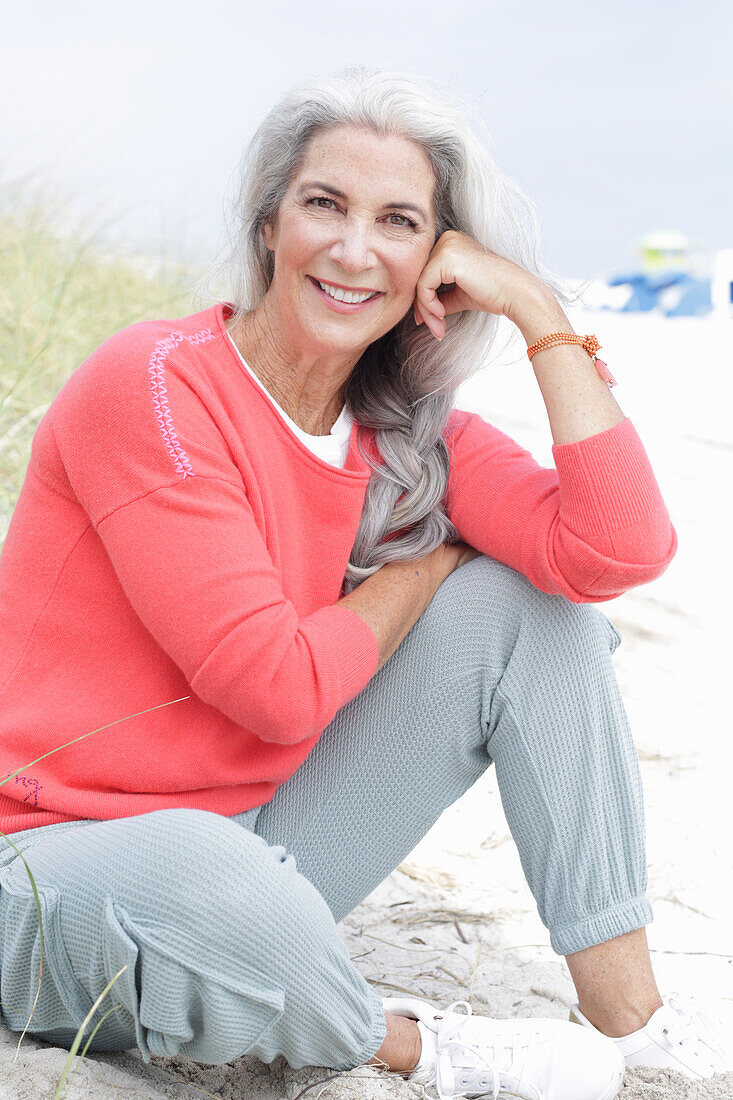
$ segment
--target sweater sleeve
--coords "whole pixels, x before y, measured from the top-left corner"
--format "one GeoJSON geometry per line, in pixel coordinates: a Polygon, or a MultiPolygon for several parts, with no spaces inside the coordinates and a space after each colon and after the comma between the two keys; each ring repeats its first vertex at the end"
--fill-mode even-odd
{"type": "Polygon", "coordinates": [[[610,428],[576,442],[552,445],[555,468],[540,467],[529,451],[475,413],[453,410],[449,446],[451,468],[447,512],[463,539],[473,547],[524,574],[539,590],[564,596],[575,603],[607,601],[636,586],[652,581],[663,573],[677,551],[678,539],[643,445],[629,417],[610,428]]]}
{"type": "Polygon", "coordinates": [[[157,489],[106,516],[96,528],[129,601],[150,633],[184,673],[195,694],[265,740],[289,745],[321,732],[339,710],[369,682],[378,664],[378,642],[366,623],[353,610],[333,604],[301,618],[283,592],[270,555],[260,535],[243,488],[233,482],[200,476],[157,489]]]}
{"type": "Polygon", "coordinates": [[[374,675],[379,659],[377,639],[364,620],[350,609],[333,604],[301,617],[286,595],[250,503],[240,472],[203,400],[183,374],[170,365],[166,371],[164,432],[154,416],[149,394],[109,370],[86,370],[71,379],[54,401],[52,423],[57,446],[73,491],[99,536],[127,599],[150,634],[181,670],[199,698],[267,741],[291,745],[321,732],[342,706],[358,694],[374,675]]]}

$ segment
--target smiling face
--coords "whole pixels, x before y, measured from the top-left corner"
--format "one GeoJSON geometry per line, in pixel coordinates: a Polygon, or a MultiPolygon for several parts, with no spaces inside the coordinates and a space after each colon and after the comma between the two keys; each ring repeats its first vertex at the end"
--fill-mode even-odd
{"type": "Polygon", "coordinates": [[[434,176],[429,160],[418,144],[399,136],[380,136],[360,128],[342,126],[316,134],[307,147],[305,159],[281,202],[275,225],[264,225],[262,235],[275,260],[274,280],[267,294],[276,294],[279,314],[290,336],[301,348],[318,354],[361,355],[367,346],[392,328],[412,308],[416,284],[436,240],[433,207],[434,176]],[[362,303],[337,300],[333,295],[335,289],[371,296],[362,303]],[[331,293],[319,287],[319,281],[327,284],[331,293]]]}

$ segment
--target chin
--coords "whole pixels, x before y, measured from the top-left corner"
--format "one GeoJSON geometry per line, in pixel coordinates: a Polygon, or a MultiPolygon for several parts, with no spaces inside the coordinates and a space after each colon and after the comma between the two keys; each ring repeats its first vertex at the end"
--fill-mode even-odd
{"type": "Polygon", "coordinates": [[[358,334],[354,331],[348,331],[344,325],[341,332],[332,330],[327,332],[307,330],[307,338],[311,346],[315,345],[324,351],[347,353],[351,351],[358,352],[377,340],[385,333],[381,327],[371,333],[367,331],[358,334]]]}

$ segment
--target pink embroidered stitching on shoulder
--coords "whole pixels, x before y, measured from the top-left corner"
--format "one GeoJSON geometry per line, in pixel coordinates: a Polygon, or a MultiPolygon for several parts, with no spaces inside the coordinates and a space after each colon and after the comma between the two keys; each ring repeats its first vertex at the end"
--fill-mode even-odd
{"type": "Polygon", "coordinates": [[[188,335],[174,329],[168,337],[157,342],[149,359],[149,373],[156,418],[163,438],[177,470],[184,479],[189,476],[195,476],[195,472],[185,452],[179,443],[173,424],[170,409],[168,405],[164,366],[170,352],[185,340],[194,345],[202,344],[214,338],[213,332],[208,328],[188,335]]]}
{"type": "MultiPolygon", "coordinates": [[[[34,806],[38,806],[38,792],[42,787],[35,778],[28,776],[15,775],[15,781],[16,785],[20,785],[27,788],[31,788],[22,801],[27,802],[32,799],[30,803],[34,806]]],[[[9,772],[5,774],[7,780],[13,773],[9,772]]]]}

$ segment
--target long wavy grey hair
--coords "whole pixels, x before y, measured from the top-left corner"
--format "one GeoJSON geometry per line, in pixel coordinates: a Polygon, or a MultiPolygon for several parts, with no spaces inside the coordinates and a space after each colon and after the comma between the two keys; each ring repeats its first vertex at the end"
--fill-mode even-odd
{"type": "MultiPolygon", "coordinates": [[[[471,126],[486,130],[482,120],[471,108],[428,80],[407,72],[352,66],[328,76],[307,79],[292,86],[261,122],[245,149],[240,162],[237,197],[227,215],[228,242],[224,259],[213,263],[198,284],[199,301],[213,280],[225,287],[236,319],[255,308],[271,285],[275,259],[260,236],[264,222],[275,219],[288,185],[301,166],[309,143],[315,134],[346,123],[383,135],[399,135],[420,145],[429,159],[435,176],[434,201],[436,240],[448,229],[458,230],[537,276],[565,305],[576,298],[539,261],[539,225],[533,201],[498,168],[490,152],[491,140],[487,132],[482,142],[471,126]]],[[[447,316],[444,340],[438,342],[425,325],[417,327],[411,309],[401,321],[367,348],[346,383],[345,403],[358,425],[358,449],[373,470],[341,591],[346,595],[388,561],[420,559],[442,543],[461,538],[442,504],[448,486],[449,452],[442,434],[458,388],[486,364],[501,320],[497,315],[470,310],[447,316]],[[371,428],[383,462],[376,464],[362,447],[361,427],[371,428]]]]}

